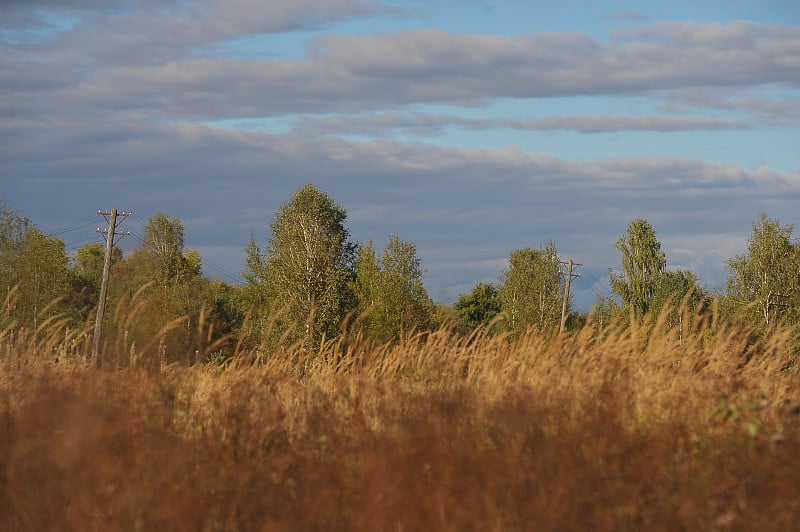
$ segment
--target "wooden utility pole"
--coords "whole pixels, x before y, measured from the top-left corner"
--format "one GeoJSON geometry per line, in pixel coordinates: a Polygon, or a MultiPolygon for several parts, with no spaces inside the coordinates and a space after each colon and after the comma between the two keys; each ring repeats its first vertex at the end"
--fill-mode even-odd
{"type": "Polygon", "coordinates": [[[100,347],[102,326],[104,314],[112,256],[112,252],[115,235],[124,236],[130,234],[130,232],[120,233],[115,233],[117,216],[120,215],[126,217],[133,213],[118,213],[117,209],[112,209],[111,212],[98,211],[98,214],[108,218],[109,227],[107,231],[98,228],[97,232],[102,234],[106,232],[106,245],[102,279],[98,304],[94,335],[93,356],[96,366],[99,368],[102,364],[100,353],[100,347]]]}
{"type": "Polygon", "coordinates": [[[562,264],[566,264],[568,268],[566,275],[565,289],[563,302],[562,305],[561,319],[559,333],[563,333],[565,327],[567,316],[567,309],[569,300],[571,279],[573,277],[580,277],[580,274],[572,274],[573,266],[581,266],[581,263],[576,263],[571,259],[567,262],[560,261],[562,264]]]}

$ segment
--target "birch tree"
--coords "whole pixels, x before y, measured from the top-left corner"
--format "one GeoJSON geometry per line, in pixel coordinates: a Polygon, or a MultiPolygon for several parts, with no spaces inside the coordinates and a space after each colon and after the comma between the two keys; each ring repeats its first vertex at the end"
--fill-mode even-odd
{"type": "Polygon", "coordinates": [[[417,255],[416,247],[412,243],[401,240],[397,235],[391,235],[380,258],[376,255],[372,241],[360,247],[356,263],[355,292],[359,302],[359,311],[369,313],[363,320],[364,328],[368,335],[379,341],[385,342],[397,340],[404,333],[428,328],[431,322],[432,310],[432,303],[422,282],[425,272],[421,267],[421,262],[417,255]]]}
{"type": "Polygon", "coordinates": [[[56,299],[67,294],[69,287],[68,257],[66,253],[64,243],[61,239],[44,234],[27,218],[20,216],[0,201],[0,302],[5,302],[3,313],[19,324],[36,323],[45,307],[52,313],[61,310],[49,305],[56,299]]]}
{"type": "Polygon", "coordinates": [[[559,268],[559,258],[553,241],[539,249],[526,248],[513,251],[509,257],[509,267],[501,276],[501,286],[499,290],[499,297],[507,328],[515,334],[520,334],[531,327],[540,332],[551,330],[559,326],[563,299],[563,286],[559,268]]]}
{"type": "Polygon", "coordinates": [[[287,317],[296,325],[301,325],[300,329],[307,339],[315,343],[324,335],[329,337],[336,334],[343,317],[354,305],[349,283],[353,279],[354,244],[349,242],[349,232],[345,226],[346,210],[335,202],[326,194],[311,185],[307,185],[297,190],[289,202],[281,205],[274,219],[269,223],[272,234],[264,253],[266,282],[270,283],[276,300],[286,305],[287,317]]]}
{"type": "Polygon", "coordinates": [[[753,232],[748,242],[747,252],[728,261],[729,277],[727,281],[727,294],[729,303],[735,308],[743,309],[753,323],[768,326],[782,318],[794,322],[798,321],[800,298],[800,243],[792,240],[793,225],[781,226],[779,221],[770,219],[763,212],[757,222],[753,224],[753,232]]]}
{"type": "Polygon", "coordinates": [[[647,313],[660,284],[661,278],[666,268],[665,254],[661,249],[661,244],[657,239],[653,227],[644,218],[639,218],[632,221],[628,226],[625,233],[613,246],[620,251],[623,270],[622,274],[610,274],[611,290],[620,297],[624,308],[631,308],[636,316],[642,316],[647,313]]]}

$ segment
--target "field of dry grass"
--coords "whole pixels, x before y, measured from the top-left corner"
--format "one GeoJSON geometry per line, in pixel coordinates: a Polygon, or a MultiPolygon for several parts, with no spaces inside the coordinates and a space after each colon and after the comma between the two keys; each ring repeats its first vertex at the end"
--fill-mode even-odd
{"type": "Polygon", "coordinates": [[[478,333],[463,339],[446,329],[381,347],[347,336],[309,353],[300,348],[239,353],[229,366],[167,364],[118,340],[106,355],[119,362],[97,371],[87,360],[87,339],[54,322],[37,333],[9,329],[0,334],[0,530],[800,530],[800,371],[794,361],[800,346],[793,330],[779,329],[760,339],[745,329],[687,315],[681,330],[668,330],[662,323],[602,332],[589,328],[561,337],[526,336],[514,342],[478,333]]]}

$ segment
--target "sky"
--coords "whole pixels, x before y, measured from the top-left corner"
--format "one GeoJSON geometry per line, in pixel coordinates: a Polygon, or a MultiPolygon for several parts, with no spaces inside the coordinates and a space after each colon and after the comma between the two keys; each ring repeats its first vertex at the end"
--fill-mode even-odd
{"type": "Polygon", "coordinates": [[[632,220],[645,217],[654,228],[670,269],[692,270],[708,290],[722,289],[728,274],[726,260],[744,252],[760,212],[787,225],[800,223],[800,4],[795,0],[658,1],[315,0],[4,0],[0,6],[0,200],[72,249],[103,238],[95,230],[106,223],[97,210],[133,212],[120,227],[132,233],[117,242],[127,253],[139,246],[148,218],[162,211],[184,223],[186,248],[199,250],[206,275],[240,283],[245,247],[252,234],[263,247],[269,239],[268,223],[298,188],[310,182],[345,208],[351,239],[382,249],[391,234],[414,244],[426,272],[424,283],[433,300],[451,303],[479,282],[498,282],[512,250],[554,243],[562,259],[580,263],[572,288],[575,308],[586,311],[599,296],[610,296],[609,270],[620,271],[622,262],[614,245],[632,220]]]}

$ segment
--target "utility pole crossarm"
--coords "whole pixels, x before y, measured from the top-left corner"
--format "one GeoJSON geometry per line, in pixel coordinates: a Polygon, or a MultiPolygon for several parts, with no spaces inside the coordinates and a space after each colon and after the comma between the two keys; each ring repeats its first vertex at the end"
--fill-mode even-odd
{"type": "MultiPolygon", "coordinates": [[[[98,228],[96,232],[107,237],[111,227],[111,218],[117,209],[112,209],[112,211],[104,211],[98,210],[97,214],[104,217],[109,225],[109,229],[98,228]]],[[[114,236],[119,236],[121,237],[128,236],[132,233],[129,231],[114,231],[114,236]]],[[[133,212],[116,212],[116,217],[120,216],[126,218],[129,216],[133,215],[133,212]]],[[[115,223],[115,229],[124,222],[124,219],[115,223]]]]}

